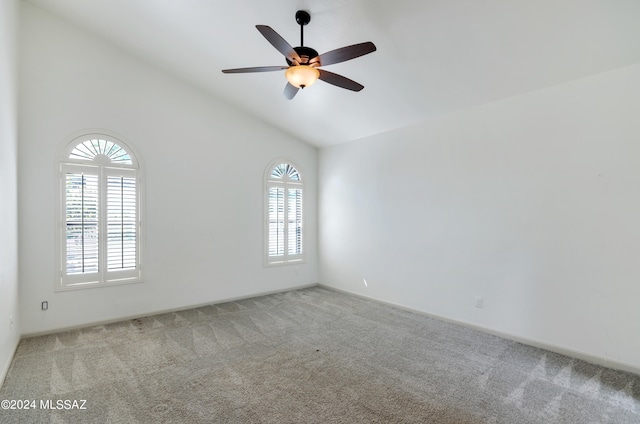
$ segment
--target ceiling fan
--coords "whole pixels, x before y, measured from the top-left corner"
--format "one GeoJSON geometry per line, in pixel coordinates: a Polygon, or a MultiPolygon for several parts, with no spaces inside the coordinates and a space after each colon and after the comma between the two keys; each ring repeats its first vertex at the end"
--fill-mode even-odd
{"type": "Polygon", "coordinates": [[[300,26],[300,46],[294,48],[272,28],[264,25],[255,25],[258,30],[278,51],[284,55],[288,66],[270,66],[228,69],[222,70],[223,73],[243,73],[266,72],[285,70],[285,75],[288,81],[283,93],[287,99],[293,99],[299,90],[309,86],[319,79],[325,82],[348,90],[357,91],[363,90],[364,86],[343,76],[318,68],[320,67],[347,61],[376,51],[376,47],[371,41],[352,45],[333,50],[319,55],[317,51],[309,47],[304,46],[304,27],[309,23],[311,18],[308,12],[300,10],[295,15],[296,21],[300,26]]]}

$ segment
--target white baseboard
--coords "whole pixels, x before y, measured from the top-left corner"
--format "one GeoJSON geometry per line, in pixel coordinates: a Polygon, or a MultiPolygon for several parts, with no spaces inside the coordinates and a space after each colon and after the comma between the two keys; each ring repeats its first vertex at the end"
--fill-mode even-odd
{"type": "Polygon", "coordinates": [[[319,285],[316,283],[263,292],[248,295],[221,299],[204,303],[191,305],[186,305],[174,308],[149,311],[126,316],[76,325],[49,329],[42,331],[30,332],[22,333],[22,337],[34,337],[66,331],[74,330],[96,326],[110,324],[122,321],[162,314],[169,313],[211,305],[237,301],[263,296],[314,287],[319,285]]]}
{"type": "MultiPolygon", "coordinates": [[[[326,289],[347,294],[388,305],[443,321],[460,325],[509,340],[579,359],[589,363],[640,375],[640,368],[632,365],[610,360],[597,356],[532,339],[467,322],[436,315],[417,309],[367,296],[346,290],[340,289],[320,283],[316,283],[285,289],[265,292],[225,299],[213,302],[161,310],[107,320],[69,327],[53,329],[46,331],[22,334],[22,337],[30,337],[106,324],[147,316],[173,312],[215,304],[237,301],[267,295],[303,289],[317,286],[326,289]]],[[[19,342],[19,339],[14,348],[14,353],[8,360],[1,371],[0,382],[4,381],[19,342]]]]}
{"type": "Polygon", "coordinates": [[[319,283],[318,286],[326,289],[344,293],[365,299],[370,300],[433,318],[442,321],[460,325],[516,342],[546,350],[581,360],[596,365],[640,375],[640,368],[632,365],[610,360],[583,352],[578,351],[536,340],[482,326],[468,322],[444,317],[402,305],[389,302],[346,290],[319,283]]]}
{"type": "Polygon", "coordinates": [[[12,352],[8,357],[0,370],[0,387],[4,386],[3,385],[16,352],[21,339],[19,336],[10,352],[12,352]]]}

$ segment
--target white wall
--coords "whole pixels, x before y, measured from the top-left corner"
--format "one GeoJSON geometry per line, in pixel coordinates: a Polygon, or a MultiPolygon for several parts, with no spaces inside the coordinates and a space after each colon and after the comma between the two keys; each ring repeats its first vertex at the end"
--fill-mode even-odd
{"type": "Polygon", "coordinates": [[[32,333],[201,304],[317,283],[316,218],[316,149],[259,122],[85,32],[25,2],[21,13],[19,186],[21,307],[24,333],[32,333]],[[54,215],[56,153],[69,135],[85,128],[104,128],[119,134],[141,155],[146,181],[146,250],[144,283],[54,293],[55,264],[54,215]],[[268,163],[280,156],[288,157],[300,166],[306,178],[306,246],[308,259],[304,265],[263,268],[263,176],[268,163]],[[39,311],[42,300],[49,301],[49,311],[39,311]]]}
{"type": "Polygon", "coordinates": [[[17,85],[16,81],[17,61],[16,51],[17,43],[17,0],[0,0],[0,386],[3,381],[19,339],[18,294],[18,237],[17,162],[17,85]],[[10,325],[9,316],[13,316],[14,324],[10,325]]]}
{"type": "Polygon", "coordinates": [[[640,371],[640,89],[640,65],[635,65],[486,105],[366,139],[319,151],[319,283],[477,326],[600,361],[614,361],[616,365],[640,371]],[[484,309],[474,308],[476,295],[484,298],[484,309]]]}

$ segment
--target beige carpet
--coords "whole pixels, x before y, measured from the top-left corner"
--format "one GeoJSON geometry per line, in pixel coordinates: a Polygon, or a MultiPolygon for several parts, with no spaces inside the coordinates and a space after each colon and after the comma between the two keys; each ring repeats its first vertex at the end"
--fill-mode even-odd
{"type": "Polygon", "coordinates": [[[37,401],[35,410],[0,410],[0,423],[512,423],[640,423],[640,376],[612,370],[384,305],[320,288],[311,288],[55,334],[22,340],[0,393],[0,399],[37,401]]]}

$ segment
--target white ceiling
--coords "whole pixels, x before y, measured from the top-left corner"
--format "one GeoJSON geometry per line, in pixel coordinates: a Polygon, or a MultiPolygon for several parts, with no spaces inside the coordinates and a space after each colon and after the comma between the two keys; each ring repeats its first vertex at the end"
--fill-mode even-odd
{"type": "Polygon", "coordinates": [[[341,143],[412,124],[421,120],[640,62],[640,0],[282,0],[276,1],[252,0],[27,0],[87,29],[261,119],[318,147],[341,143]],[[285,65],[284,59],[255,28],[256,24],[269,25],[294,46],[299,45],[299,27],[295,21],[295,12],[302,9],[311,13],[311,22],[305,29],[305,44],[321,53],[348,45],[366,41],[375,42],[378,52],[325,68],[364,84],[365,90],[356,93],[321,82],[302,91],[290,102],[281,95],[286,82],[283,72],[247,74],[222,74],[221,69],[252,66],[285,65]]]}

